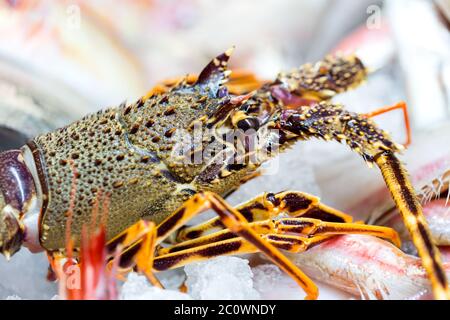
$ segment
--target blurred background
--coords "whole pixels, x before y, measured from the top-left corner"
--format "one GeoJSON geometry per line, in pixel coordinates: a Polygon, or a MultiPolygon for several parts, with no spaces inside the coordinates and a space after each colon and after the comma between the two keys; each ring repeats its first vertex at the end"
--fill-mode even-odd
{"type": "MultiPolygon", "coordinates": [[[[231,61],[231,68],[249,70],[262,79],[273,79],[279,71],[321,59],[324,55],[338,51],[357,53],[373,72],[365,86],[335,98],[353,111],[365,112],[403,100],[408,103],[414,136],[419,140],[429,131],[447,124],[450,110],[450,0],[394,0],[386,1],[364,0],[282,0],[233,0],[227,1],[189,0],[0,0],[0,149],[6,149],[19,146],[30,137],[66,124],[86,113],[136,99],[144,94],[159,81],[191,73],[198,73],[211,58],[232,46],[237,46],[231,61]]],[[[311,168],[318,185],[301,185],[293,178],[284,184],[270,185],[274,180],[261,184],[267,191],[277,191],[289,186],[320,194],[331,204],[339,205],[341,209],[353,207],[351,201],[336,190],[337,182],[347,181],[343,172],[353,165],[346,150],[333,152],[319,145],[305,150],[326,153],[327,157],[315,157],[314,163],[303,162],[303,166],[311,168]],[[345,167],[333,165],[337,161],[346,162],[345,167]]],[[[52,285],[45,282],[45,256],[40,260],[32,260],[37,266],[23,274],[22,282],[12,282],[8,275],[15,269],[24,269],[31,264],[26,258],[6,265],[0,257],[0,292],[5,296],[16,294],[31,298],[50,298],[54,293],[52,285]],[[37,290],[28,289],[32,281],[37,290]]],[[[401,111],[380,116],[377,122],[392,133],[398,142],[405,141],[405,130],[401,111]]],[[[427,140],[430,152],[447,153],[450,131],[446,130],[441,142],[427,140]]],[[[358,168],[365,170],[364,164],[360,163],[358,168]]],[[[363,178],[366,188],[372,190],[363,178]]]]}
{"type": "MultiPolygon", "coordinates": [[[[12,91],[33,99],[35,103],[63,114],[61,124],[68,117],[138,98],[160,80],[198,72],[210,58],[234,45],[236,48],[231,67],[249,70],[266,79],[273,79],[279,71],[297,66],[308,61],[314,61],[333,51],[357,51],[368,65],[382,75],[374,74],[378,99],[350,107],[370,109],[402,99],[407,100],[412,111],[413,125],[421,127],[441,121],[448,117],[450,72],[449,0],[404,0],[382,1],[324,0],[308,1],[286,0],[237,1],[179,0],[1,0],[0,5],[0,71],[2,103],[16,106],[24,103],[12,91]]],[[[50,120],[47,113],[45,121],[58,123],[57,119],[50,120]]]]}

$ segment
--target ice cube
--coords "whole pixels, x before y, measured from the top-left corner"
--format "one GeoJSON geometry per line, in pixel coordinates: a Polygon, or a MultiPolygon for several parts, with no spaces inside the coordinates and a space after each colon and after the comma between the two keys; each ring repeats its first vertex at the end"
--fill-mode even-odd
{"type": "Polygon", "coordinates": [[[288,276],[276,266],[272,264],[263,264],[253,268],[252,270],[254,275],[254,287],[260,294],[263,299],[275,299],[273,300],[282,299],[303,299],[305,295],[301,288],[288,276]]]}
{"type": "MultiPolygon", "coordinates": [[[[263,264],[257,266],[252,269],[254,276],[254,287],[260,294],[262,299],[277,300],[284,300],[305,299],[305,292],[294,280],[276,266],[272,264],[263,264]]],[[[339,299],[343,300],[350,299],[351,296],[342,291],[332,287],[328,284],[322,283],[316,280],[315,283],[319,288],[319,300],[334,300],[339,299]]]]}
{"type": "Polygon", "coordinates": [[[253,274],[249,265],[248,260],[236,257],[218,257],[206,261],[185,266],[185,270],[187,277],[186,284],[188,288],[188,293],[195,299],[229,300],[230,299],[260,299],[260,295],[253,287],[253,274]]]}
{"type": "Polygon", "coordinates": [[[44,253],[34,254],[23,248],[8,261],[2,256],[0,256],[0,299],[4,299],[10,296],[17,296],[26,299],[49,299],[57,293],[57,286],[54,282],[49,282],[46,277],[48,269],[48,261],[44,253]]]}
{"type": "Polygon", "coordinates": [[[121,289],[120,295],[120,299],[125,300],[188,300],[193,299],[188,295],[179,291],[162,289],[153,286],[148,282],[145,276],[133,272],[128,275],[127,281],[124,284],[121,289]]]}
{"type": "Polygon", "coordinates": [[[157,273],[156,275],[159,280],[164,287],[164,288],[169,289],[178,290],[183,284],[186,278],[186,276],[183,270],[184,269],[179,268],[178,269],[170,270],[162,272],[157,273]]]}

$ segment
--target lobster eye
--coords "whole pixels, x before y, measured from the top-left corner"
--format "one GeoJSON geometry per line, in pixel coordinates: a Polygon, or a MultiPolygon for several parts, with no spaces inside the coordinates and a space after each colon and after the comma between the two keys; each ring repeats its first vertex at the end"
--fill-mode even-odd
{"type": "Polygon", "coordinates": [[[237,123],[237,127],[242,130],[245,131],[250,130],[248,129],[253,129],[256,131],[260,128],[260,124],[258,119],[254,117],[248,117],[246,118],[241,120],[237,123]]]}

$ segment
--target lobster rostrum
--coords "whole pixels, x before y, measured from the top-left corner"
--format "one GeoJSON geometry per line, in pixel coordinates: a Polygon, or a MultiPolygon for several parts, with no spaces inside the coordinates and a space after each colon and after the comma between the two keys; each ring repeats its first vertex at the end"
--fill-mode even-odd
{"type": "Polygon", "coordinates": [[[187,77],[180,81],[159,86],[137,102],[97,112],[61,129],[34,138],[19,150],[0,153],[0,250],[8,258],[25,245],[33,251],[44,250],[52,257],[64,255],[69,239],[73,245],[75,254],[80,245],[83,226],[94,223],[105,226],[110,255],[119,244],[124,247],[118,264],[123,271],[135,267],[146,274],[152,283],[160,285],[153,272],[173,268],[219,255],[262,252],[297,281],[305,290],[308,298],[317,298],[318,292],[316,285],[279,251],[300,252],[337,234],[353,233],[374,235],[399,244],[398,235],[391,228],[353,223],[350,216],[320,203],[318,198],[302,192],[290,191],[267,193],[234,208],[222,198],[256,175],[261,164],[298,141],[314,138],[344,142],[363,157],[368,164],[375,164],[379,167],[431,280],[435,297],[441,299],[450,297],[438,250],[432,241],[419,203],[403,166],[394,154],[403,148],[394,143],[387,133],[377,127],[369,117],[347,111],[341,105],[329,102],[331,98],[339,93],[355,87],[365,80],[367,72],[360,60],[353,55],[329,57],[313,65],[308,64],[289,72],[279,74],[276,80],[236,94],[226,66],[232,51],[228,50],[211,61],[197,77],[187,77]],[[187,221],[207,209],[213,209],[219,216],[197,226],[185,227],[187,221]],[[102,196],[108,198],[108,211],[102,216],[92,216],[93,208],[102,196]],[[273,220],[281,211],[289,214],[289,218],[273,220]],[[169,240],[176,243],[164,248],[157,245],[169,240]],[[183,137],[186,133],[195,135],[185,143],[183,137]],[[196,129],[201,129],[201,135],[196,136],[196,129]]]}

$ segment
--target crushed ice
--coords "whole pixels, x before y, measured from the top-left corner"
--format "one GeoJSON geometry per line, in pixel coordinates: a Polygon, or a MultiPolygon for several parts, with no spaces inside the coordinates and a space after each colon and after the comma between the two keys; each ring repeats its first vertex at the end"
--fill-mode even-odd
{"type": "Polygon", "coordinates": [[[216,299],[227,300],[234,299],[238,300],[245,299],[249,300],[254,299],[260,299],[260,295],[253,287],[253,274],[247,260],[235,257],[219,257],[199,263],[188,265],[184,268],[187,276],[186,285],[188,289],[188,293],[195,299],[216,299]]]}
{"type": "Polygon", "coordinates": [[[120,294],[120,299],[127,300],[180,300],[193,299],[188,295],[181,292],[169,289],[162,289],[152,286],[147,280],[145,276],[134,273],[130,273],[127,280],[122,287],[120,294]]]}

